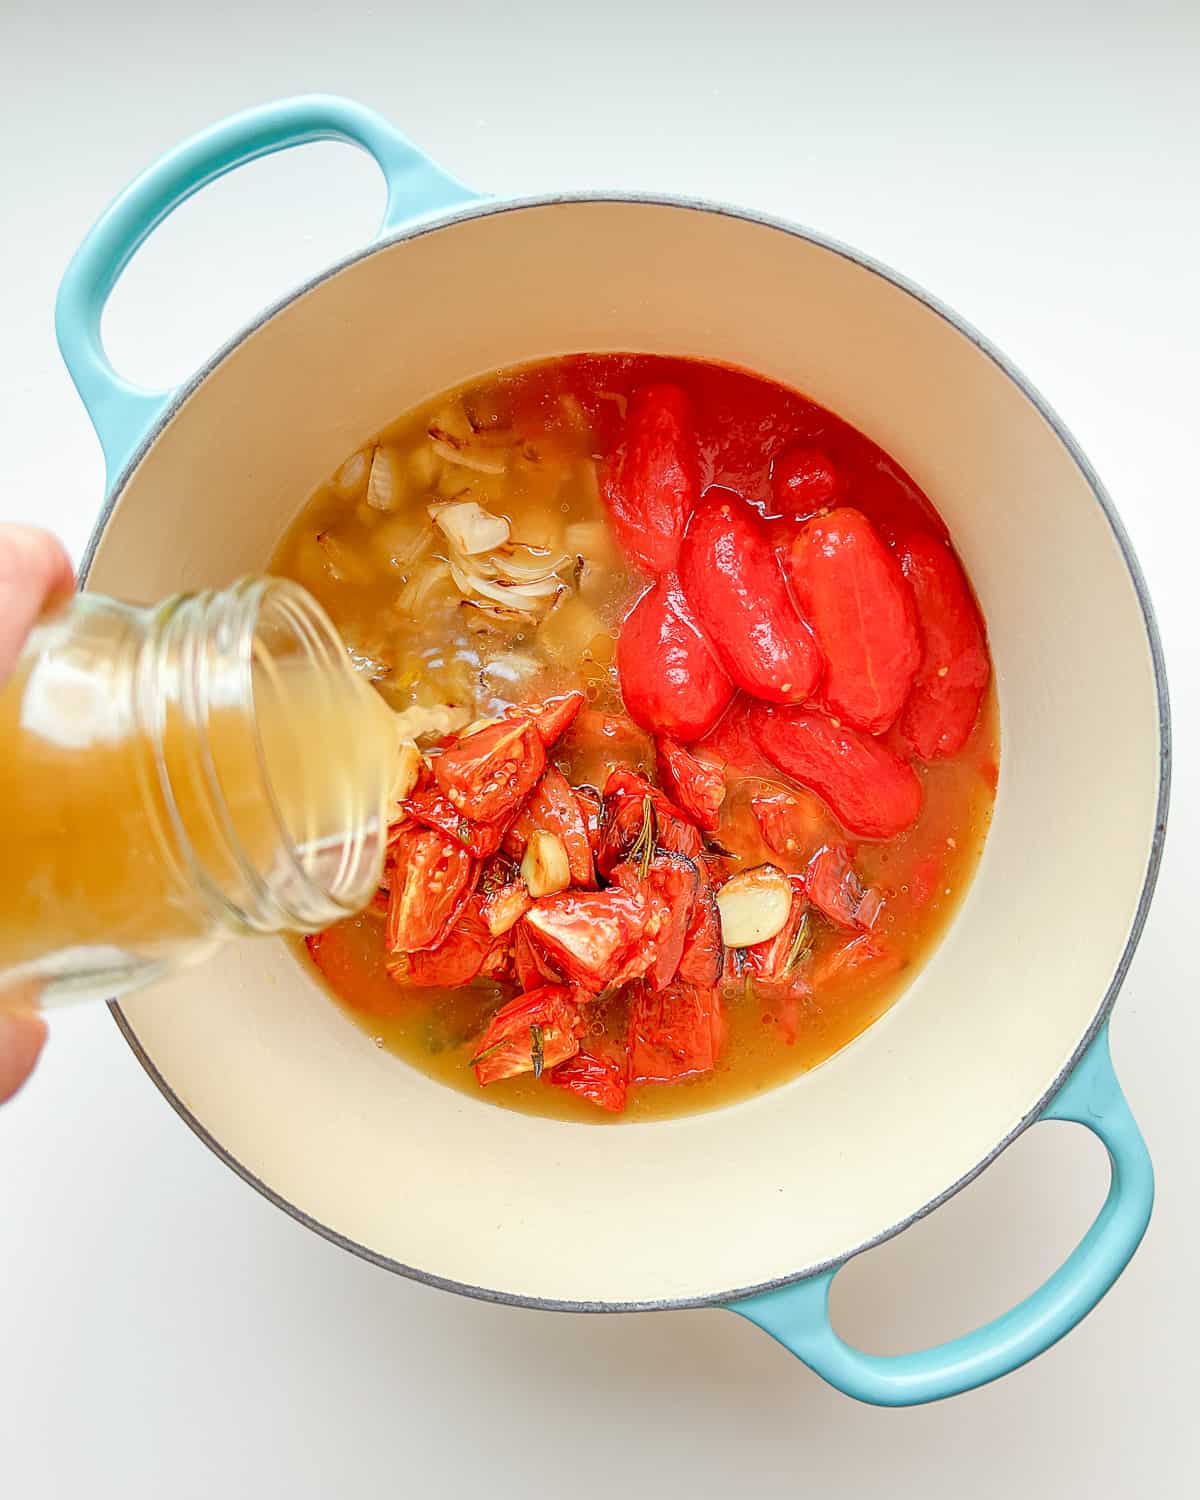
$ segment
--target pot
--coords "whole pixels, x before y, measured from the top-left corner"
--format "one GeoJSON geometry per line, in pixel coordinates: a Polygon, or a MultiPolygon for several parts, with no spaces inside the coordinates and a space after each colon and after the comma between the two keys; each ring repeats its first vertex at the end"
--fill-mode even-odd
{"type": "Polygon", "coordinates": [[[348,101],[312,96],[227,119],[153,165],[104,214],[67,269],[56,306],[60,347],[106,452],[110,491],[81,571],[87,587],[138,600],[229,581],[259,567],[309,491],[371,433],[431,393],[496,367],[577,350],[636,350],[698,356],[740,365],[801,390],[865,431],[912,474],[948,521],[989,621],[1002,718],[1003,762],[993,825],[975,882],[949,934],[901,1001],[855,1042],[809,1075],[734,1107],[664,1123],[597,1128],[500,1111],[437,1084],[379,1050],[335,1008],[281,942],[246,942],[112,1013],[170,1104],[226,1163],[280,1207],[331,1240],[388,1269],[475,1297],[574,1311],[726,1306],[760,1325],[841,1390],[881,1405],[925,1402],[981,1384],[1037,1355],[1080,1320],[1120,1275],[1145,1230],[1154,1193],[1151,1162],[1111,1069],[1105,1025],[1142,927],[1159,863],[1168,793],[1168,715],[1162,660],[1145,586],[1112,504],[1066,429],[1018,372],[963,321],[892,271],[815,233],[744,211],[683,199],[588,195],[509,201],[486,200],[453,180],[382,119],[348,101]],[[288,146],[330,137],[366,148],[388,181],[387,212],[375,243],[276,304],[178,391],[138,391],[112,371],[98,338],[102,307],[124,265],[157,223],[194,191],[237,165],[288,146]],[[849,1257],[899,1231],[970,1181],[1028,1126],[1039,1119],[1077,1120],[1101,1137],[1114,1168],[1107,1201],[1081,1245],[1038,1293],[968,1337],[909,1356],[873,1357],[843,1344],[828,1322],[829,1283],[849,1257]]]}

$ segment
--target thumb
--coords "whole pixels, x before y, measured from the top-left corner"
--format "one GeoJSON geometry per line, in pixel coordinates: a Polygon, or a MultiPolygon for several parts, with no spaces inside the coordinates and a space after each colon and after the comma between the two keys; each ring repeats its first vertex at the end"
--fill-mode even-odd
{"type": "Polygon", "coordinates": [[[43,1018],[29,1011],[0,1009],[0,1104],[10,1098],[21,1086],[32,1071],[46,1039],[47,1029],[43,1018]]]}

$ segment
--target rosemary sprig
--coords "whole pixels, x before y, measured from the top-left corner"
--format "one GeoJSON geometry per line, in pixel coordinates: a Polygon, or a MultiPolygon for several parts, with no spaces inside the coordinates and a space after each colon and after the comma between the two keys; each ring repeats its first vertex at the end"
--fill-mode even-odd
{"type": "Polygon", "coordinates": [[[800,919],[795,935],[782,969],[785,974],[792,972],[812,949],[815,937],[809,912],[805,910],[800,919]]]}
{"type": "Polygon", "coordinates": [[[643,814],[641,827],[630,852],[631,859],[637,863],[640,877],[645,880],[652,860],[657,842],[656,817],[652,798],[647,794],[643,799],[643,814]]]}
{"type": "Polygon", "coordinates": [[[531,1053],[534,1079],[540,1079],[544,1069],[545,1057],[544,1036],[543,1027],[538,1023],[530,1023],[531,1053]]]}

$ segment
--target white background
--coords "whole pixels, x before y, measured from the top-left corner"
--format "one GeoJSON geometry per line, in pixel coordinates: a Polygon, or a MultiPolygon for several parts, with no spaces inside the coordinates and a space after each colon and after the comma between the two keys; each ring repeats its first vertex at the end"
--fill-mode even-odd
{"type": "MultiPolygon", "coordinates": [[[[1110,486],[1144,564],[1164,632],[1176,717],[1176,792],[1159,896],[1113,1024],[1114,1057],[1157,1162],[1160,1198],[1145,1246],[1113,1294],[1077,1332],[1033,1366],[983,1391],[928,1410],[879,1412],[838,1397],[753,1327],[718,1311],[584,1318],[476,1304],[390,1277],[321,1241],[268,1206],[205,1151],[155,1093],[102,1008],[58,1017],[39,1075],[0,1118],[0,1495],[152,1497],[611,1494],[1100,1497],[1193,1494],[1200,1444],[1194,1406],[1200,1326],[1197,1235],[1197,650],[1200,14],[1193,3],[836,4],[758,0],[412,4],[49,3],[0,0],[0,517],[43,520],[80,553],[103,494],[99,452],[54,349],[50,308],[70,251],[112,194],[160,152],[231,110],[312,88],[350,94],[390,115],[453,173],[498,195],[603,186],[704,194],[796,219],[865,249],[929,287],[1000,344],[1056,406],[1110,486]]],[[[187,205],[129,270],[106,329],[122,370],[151,382],[181,377],[269,298],[367,238],[382,204],[373,166],[355,152],[324,145],[254,166],[187,205]]],[[[1035,1128],[952,1205],[842,1274],[834,1296],[839,1328],[866,1347],[898,1351],[962,1331],[1032,1288],[1074,1243],[1102,1197],[1107,1172],[1099,1146],[1074,1128],[1035,1128]]],[[[1030,829],[1030,859],[1054,859],[1030,829]]]]}

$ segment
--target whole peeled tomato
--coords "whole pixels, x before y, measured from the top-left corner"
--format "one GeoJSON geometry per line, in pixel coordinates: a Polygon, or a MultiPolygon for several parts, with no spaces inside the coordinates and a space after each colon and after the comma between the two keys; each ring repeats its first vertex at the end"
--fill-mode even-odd
{"type": "Polygon", "coordinates": [[[741,689],[758,698],[777,703],[799,703],[811,695],[823,668],[815,640],[791,602],[779,563],[759,520],[737,493],[714,486],[707,491],[688,526],[680,556],[680,576],[685,595],[731,678],[741,689]]]}
{"type": "Polygon", "coordinates": [[[812,444],[797,443],[784,450],[772,461],[771,470],[772,495],[775,508],[780,514],[801,521],[837,504],[843,486],[841,476],[824,449],[812,444]]]}
{"type": "Polygon", "coordinates": [[[881,733],[893,723],[903,707],[921,658],[914,602],[898,562],[864,514],[849,506],[812,518],[801,529],[790,550],[789,569],[798,604],[812,628],[827,667],[820,697],[833,715],[870,734],[881,733]]]}
{"type": "Polygon", "coordinates": [[[692,615],[675,575],[667,575],[643,593],[625,619],[618,638],[616,659],[621,690],[628,714],[646,731],[668,733],[686,743],[704,735],[713,727],[733,696],[734,687],[692,615]]]}
{"type": "Polygon", "coordinates": [[[684,529],[699,495],[697,443],[688,398],[678,386],[663,383],[642,387],[630,397],[622,443],[601,465],[600,487],[619,545],[629,558],[646,571],[656,575],[675,569],[684,529]]]}
{"type": "Polygon", "coordinates": [[[912,768],[874,737],[862,733],[819,712],[803,708],[780,708],[759,704],[750,710],[751,727],[763,752],[776,767],[802,785],[820,795],[845,830],[867,838],[888,839],[906,830],[915,822],[922,805],[922,785],[912,768]]]}

